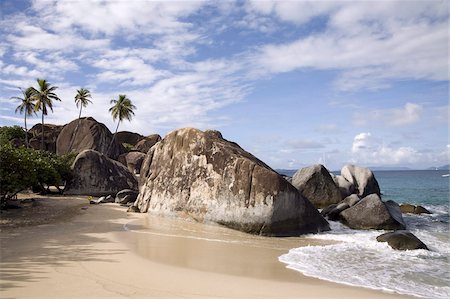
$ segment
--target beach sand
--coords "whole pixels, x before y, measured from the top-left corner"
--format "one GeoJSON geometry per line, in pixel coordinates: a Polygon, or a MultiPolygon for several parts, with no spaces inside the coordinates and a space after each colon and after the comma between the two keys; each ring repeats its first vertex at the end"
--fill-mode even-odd
{"type": "Polygon", "coordinates": [[[33,210],[3,213],[1,223],[0,298],[236,298],[397,298],[402,296],[361,288],[341,285],[307,277],[286,268],[277,258],[292,248],[319,242],[305,238],[268,238],[249,235],[214,225],[206,225],[173,218],[150,217],[145,214],[125,213],[126,208],[113,204],[89,205],[86,197],[37,198],[37,206],[48,213],[32,213],[33,210]],[[13,213],[17,213],[29,219],[14,222],[13,213]]]}

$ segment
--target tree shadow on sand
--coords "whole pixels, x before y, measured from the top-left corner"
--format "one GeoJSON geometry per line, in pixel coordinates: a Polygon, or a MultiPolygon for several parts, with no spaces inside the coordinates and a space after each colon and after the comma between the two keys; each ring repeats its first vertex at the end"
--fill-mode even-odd
{"type": "Polygon", "coordinates": [[[112,209],[106,218],[101,212],[100,216],[93,221],[86,221],[83,215],[74,219],[70,222],[41,225],[33,227],[24,227],[2,233],[0,237],[0,291],[19,287],[22,283],[39,281],[48,277],[48,273],[45,269],[49,266],[59,271],[76,262],[87,262],[91,261],[109,263],[115,262],[112,256],[123,254],[127,251],[114,249],[110,240],[100,236],[102,233],[117,232],[123,231],[122,225],[115,220],[124,216],[124,211],[116,210],[109,207],[98,206],[89,208],[88,213],[95,213],[95,209],[112,209]]]}

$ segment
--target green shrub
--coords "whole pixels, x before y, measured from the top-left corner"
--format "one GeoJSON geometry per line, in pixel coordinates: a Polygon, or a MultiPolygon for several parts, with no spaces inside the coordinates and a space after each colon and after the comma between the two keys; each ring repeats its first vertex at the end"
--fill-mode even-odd
{"type": "Polygon", "coordinates": [[[25,189],[30,188],[37,190],[45,191],[47,186],[56,186],[57,188],[70,178],[70,167],[76,155],[74,153],[61,156],[52,153],[32,149],[28,149],[24,147],[15,148],[10,143],[0,144],[0,196],[4,199],[10,198],[19,192],[25,189]]]}
{"type": "Polygon", "coordinates": [[[22,127],[18,126],[3,126],[1,127],[0,128],[0,144],[2,145],[7,143],[11,140],[15,138],[18,138],[24,141],[25,139],[25,132],[22,127]]]}

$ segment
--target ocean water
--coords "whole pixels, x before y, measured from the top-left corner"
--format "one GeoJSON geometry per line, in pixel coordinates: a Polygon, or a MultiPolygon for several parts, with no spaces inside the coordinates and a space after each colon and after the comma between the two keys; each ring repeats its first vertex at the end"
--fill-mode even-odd
{"type": "Polygon", "coordinates": [[[337,222],[330,221],[332,231],[308,236],[315,239],[333,240],[340,241],[336,244],[325,246],[314,246],[294,248],[287,253],[279,257],[280,261],[286,264],[288,268],[298,271],[308,276],[344,284],[382,290],[388,292],[411,295],[419,297],[432,298],[450,298],[450,272],[449,187],[450,177],[443,177],[449,171],[379,171],[374,173],[379,183],[383,200],[393,200],[399,203],[410,203],[424,206],[433,213],[429,215],[423,215],[403,214],[407,228],[427,245],[430,251],[422,250],[400,251],[394,250],[385,243],[377,242],[376,237],[386,231],[368,230],[352,230],[337,222]]]}

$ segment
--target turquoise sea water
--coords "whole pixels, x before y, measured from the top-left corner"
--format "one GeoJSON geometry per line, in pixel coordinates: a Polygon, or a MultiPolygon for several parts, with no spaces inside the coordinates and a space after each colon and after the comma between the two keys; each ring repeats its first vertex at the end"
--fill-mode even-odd
{"type": "Polygon", "coordinates": [[[293,248],[287,253],[279,257],[280,261],[286,264],[288,268],[298,271],[306,275],[344,284],[364,287],[428,298],[450,298],[450,230],[449,224],[450,178],[442,176],[450,173],[447,171],[374,171],[375,176],[380,186],[383,200],[393,200],[399,203],[410,203],[423,206],[431,211],[432,215],[421,215],[403,214],[408,229],[426,244],[430,250],[397,251],[392,249],[385,243],[376,242],[376,237],[386,231],[366,230],[352,230],[337,222],[330,222],[332,230],[328,232],[309,236],[318,239],[341,241],[336,245],[293,248]]]}

